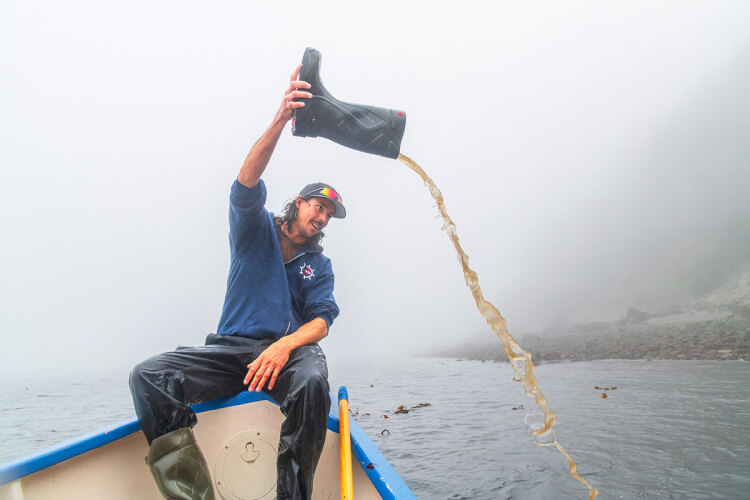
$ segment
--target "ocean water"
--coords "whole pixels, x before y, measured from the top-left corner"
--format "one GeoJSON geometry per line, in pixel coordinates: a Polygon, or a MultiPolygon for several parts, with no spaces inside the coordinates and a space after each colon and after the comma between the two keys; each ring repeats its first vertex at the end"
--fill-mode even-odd
{"type": "MultiPolygon", "coordinates": [[[[706,361],[607,361],[543,364],[536,369],[539,385],[557,415],[556,438],[578,464],[578,470],[605,498],[748,498],[750,494],[750,363],[706,361]]],[[[439,358],[409,358],[347,365],[329,360],[332,390],[346,384],[353,416],[378,446],[419,499],[540,499],[587,498],[587,488],[571,477],[566,460],[554,447],[539,447],[531,441],[527,427],[542,415],[521,387],[507,363],[467,361],[439,358]],[[407,412],[396,412],[401,405],[407,412]]],[[[4,462],[133,416],[126,374],[83,380],[3,380],[0,386],[0,461],[4,462]]]]}

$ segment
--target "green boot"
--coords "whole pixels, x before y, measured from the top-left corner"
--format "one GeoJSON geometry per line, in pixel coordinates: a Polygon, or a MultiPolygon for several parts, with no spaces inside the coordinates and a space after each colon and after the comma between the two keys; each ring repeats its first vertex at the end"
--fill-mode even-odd
{"type": "Polygon", "coordinates": [[[155,439],[151,444],[146,461],[161,493],[168,499],[191,500],[214,500],[214,493],[209,471],[206,461],[196,443],[192,431],[188,426],[176,430],[155,439]]]}

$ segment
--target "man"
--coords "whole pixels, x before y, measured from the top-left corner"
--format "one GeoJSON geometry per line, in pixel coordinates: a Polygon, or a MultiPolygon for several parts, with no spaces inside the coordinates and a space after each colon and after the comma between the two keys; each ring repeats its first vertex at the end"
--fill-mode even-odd
{"type": "Polygon", "coordinates": [[[339,195],[331,186],[320,183],[306,185],[297,197],[285,207],[283,215],[275,217],[265,210],[266,188],[261,178],[284,128],[296,109],[305,106],[304,100],[312,97],[309,83],[296,80],[301,64],[292,75],[281,105],[271,124],[250,150],[231,189],[230,202],[230,238],[231,260],[226,295],[217,334],[209,334],[204,346],[185,348],[153,357],[136,366],[131,373],[130,384],[137,415],[150,446],[147,462],[162,494],[167,498],[214,499],[207,463],[196,445],[191,429],[197,418],[187,405],[233,395],[243,390],[265,391],[277,401],[286,418],[281,429],[277,467],[278,473],[277,493],[279,499],[311,498],[314,472],[323,447],[330,402],[326,360],[317,342],[324,338],[339,311],[333,296],[334,277],[329,259],[321,254],[320,239],[330,218],[345,218],[346,212],[339,195]]]}

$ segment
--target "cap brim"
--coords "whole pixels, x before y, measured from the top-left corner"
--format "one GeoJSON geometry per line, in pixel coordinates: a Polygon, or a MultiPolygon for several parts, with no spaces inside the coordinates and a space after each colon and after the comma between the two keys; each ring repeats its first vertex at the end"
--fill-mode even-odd
{"type": "Polygon", "coordinates": [[[346,217],[346,210],[343,204],[337,200],[331,198],[320,194],[308,195],[311,197],[316,197],[328,200],[334,204],[335,208],[335,213],[331,216],[334,218],[342,219],[346,217]]]}

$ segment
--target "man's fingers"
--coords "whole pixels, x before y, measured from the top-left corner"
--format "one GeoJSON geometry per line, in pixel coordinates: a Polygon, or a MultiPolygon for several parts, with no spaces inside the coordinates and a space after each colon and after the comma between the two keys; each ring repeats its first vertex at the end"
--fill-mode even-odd
{"type": "Polygon", "coordinates": [[[307,92],[303,90],[294,90],[289,93],[289,95],[293,98],[312,98],[313,94],[309,92],[307,92]]]}
{"type": "Polygon", "coordinates": [[[290,81],[294,82],[296,80],[303,65],[302,63],[299,63],[292,74],[290,78],[290,81]]]}
{"type": "Polygon", "coordinates": [[[248,387],[248,391],[251,392],[255,391],[256,386],[258,381],[258,377],[257,372],[256,374],[253,378],[248,387]]]}
{"type": "Polygon", "coordinates": [[[313,95],[305,90],[311,88],[311,85],[309,83],[302,81],[296,81],[291,83],[284,97],[290,97],[288,96],[297,97],[307,97],[311,98],[313,95]]]}
{"type": "Polygon", "coordinates": [[[270,367],[269,369],[266,369],[261,378],[259,383],[257,385],[256,392],[260,392],[263,388],[271,373],[270,367]]]}
{"type": "Polygon", "coordinates": [[[257,369],[257,367],[252,364],[248,364],[247,367],[248,368],[248,372],[245,377],[242,384],[246,385],[249,383],[252,378],[252,377],[257,369]]]}
{"type": "Polygon", "coordinates": [[[309,89],[311,88],[311,84],[305,81],[299,80],[295,80],[290,83],[290,88],[295,89],[299,89],[303,88],[305,89],[309,89]]]}
{"type": "Polygon", "coordinates": [[[272,390],[274,386],[278,376],[280,370],[281,369],[277,368],[276,369],[275,368],[268,384],[268,390],[272,390]]]}
{"type": "Polygon", "coordinates": [[[248,388],[249,391],[253,391],[259,379],[262,374],[266,369],[266,363],[259,363],[257,359],[256,361],[248,365],[248,372],[245,377],[243,381],[244,384],[251,384],[248,388]]]}
{"type": "Polygon", "coordinates": [[[271,366],[264,366],[254,374],[253,380],[251,384],[247,390],[252,391],[260,392],[265,385],[267,380],[271,376],[274,371],[271,366]]]}
{"type": "Polygon", "coordinates": [[[255,390],[258,383],[260,379],[261,375],[264,370],[264,366],[261,366],[253,375],[248,390],[251,392],[255,390]]]}
{"type": "Polygon", "coordinates": [[[291,90],[285,97],[284,104],[286,108],[291,109],[296,109],[304,107],[305,103],[302,101],[296,101],[293,99],[299,98],[308,99],[314,97],[311,93],[299,90],[291,90]]]}

